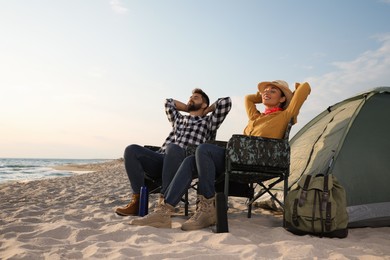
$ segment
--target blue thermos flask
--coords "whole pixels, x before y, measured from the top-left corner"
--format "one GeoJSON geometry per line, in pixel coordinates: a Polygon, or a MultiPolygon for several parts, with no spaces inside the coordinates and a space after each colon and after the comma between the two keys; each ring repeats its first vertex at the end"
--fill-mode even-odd
{"type": "Polygon", "coordinates": [[[148,214],[148,196],[149,198],[148,188],[146,186],[142,186],[140,190],[140,198],[139,209],[139,213],[138,215],[142,217],[148,214]]]}

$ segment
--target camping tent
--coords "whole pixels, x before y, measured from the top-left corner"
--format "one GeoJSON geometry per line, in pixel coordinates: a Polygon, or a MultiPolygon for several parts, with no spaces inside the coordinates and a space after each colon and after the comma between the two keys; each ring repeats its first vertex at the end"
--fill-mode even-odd
{"type": "Polygon", "coordinates": [[[329,172],[334,174],[346,191],[350,227],[375,226],[390,226],[390,87],[379,87],[337,103],[318,115],[302,128],[290,141],[291,149],[291,162],[289,182],[291,186],[295,185],[302,175],[314,172],[323,172],[329,165],[330,159],[334,154],[334,159],[329,172]]]}

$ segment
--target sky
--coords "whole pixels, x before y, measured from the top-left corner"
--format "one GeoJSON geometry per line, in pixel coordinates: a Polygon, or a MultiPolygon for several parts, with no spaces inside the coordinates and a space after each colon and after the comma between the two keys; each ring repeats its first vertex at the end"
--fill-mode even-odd
{"type": "Polygon", "coordinates": [[[186,103],[194,88],[202,88],[209,96],[212,103],[220,97],[230,96],[234,106],[217,133],[217,140],[228,140],[232,134],[241,134],[247,122],[244,105],[244,95],[256,93],[259,81],[285,80],[293,91],[296,82],[308,82],[313,90],[301,110],[297,124],[293,127],[290,137],[329,106],[362,92],[381,86],[390,86],[390,0],[247,0],[243,1],[233,0],[87,0],[80,1],[57,0],[0,0],[0,158],[37,158],[114,159],[122,157],[125,147],[130,144],[162,145],[171,128],[164,111],[165,98],[173,98],[186,103]]]}

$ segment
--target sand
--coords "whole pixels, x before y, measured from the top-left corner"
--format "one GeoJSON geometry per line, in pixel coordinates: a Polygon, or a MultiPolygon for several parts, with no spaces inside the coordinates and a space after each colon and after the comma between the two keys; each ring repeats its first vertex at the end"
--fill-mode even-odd
{"type": "MultiPolygon", "coordinates": [[[[127,204],[130,194],[129,183],[121,160],[115,160],[101,165],[77,167],[76,171],[90,171],[69,177],[61,177],[23,183],[8,183],[0,185],[0,259],[174,259],[347,259],[390,259],[390,227],[350,229],[348,237],[344,239],[335,239],[293,235],[282,228],[282,220],[281,216],[256,207],[250,219],[246,217],[244,199],[229,197],[229,233],[213,233],[211,228],[186,232],[180,229],[181,224],[188,218],[183,215],[184,205],[179,204],[176,214],[172,217],[173,229],[159,229],[151,227],[132,226],[128,224],[133,217],[121,217],[114,213],[115,208],[127,204]]],[[[195,200],[195,191],[190,191],[190,202],[193,207],[195,200]]],[[[157,195],[151,194],[150,202],[156,201],[157,195]]]]}

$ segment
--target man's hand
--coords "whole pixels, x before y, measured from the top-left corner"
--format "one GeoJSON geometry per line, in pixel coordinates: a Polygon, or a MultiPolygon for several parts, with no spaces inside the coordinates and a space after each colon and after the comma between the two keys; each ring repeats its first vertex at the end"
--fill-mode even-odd
{"type": "Polygon", "coordinates": [[[203,111],[203,116],[204,116],[211,112],[215,111],[216,107],[216,102],[214,103],[208,107],[203,111]]]}
{"type": "Polygon", "coordinates": [[[175,104],[177,110],[179,111],[188,112],[188,106],[185,104],[179,101],[175,100],[173,100],[175,104]]]}

